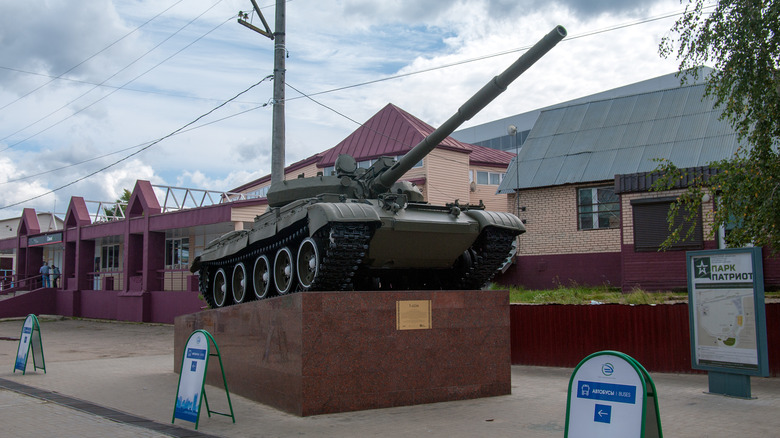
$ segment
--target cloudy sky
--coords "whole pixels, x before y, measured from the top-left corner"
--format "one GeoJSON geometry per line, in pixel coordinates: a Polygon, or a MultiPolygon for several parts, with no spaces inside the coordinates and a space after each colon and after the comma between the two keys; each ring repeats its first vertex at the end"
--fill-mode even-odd
{"type": "MultiPolygon", "coordinates": [[[[78,3],[43,0],[0,0],[0,219],[18,216],[24,208],[63,213],[72,195],[95,201],[113,201],[140,178],[168,186],[228,190],[270,173],[272,81],[263,79],[273,73],[273,42],[235,22],[238,11],[252,11],[251,0],[93,0],[78,3]],[[194,123],[187,125],[252,86],[250,90],[194,123]]],[[[474,125],[676,71],[677,61],[660,59],[657,46],[684,8],[677,0],[289,0],[287,4],[286,164],[292,163],[335,145],[388,103],[393,103],[435,126],[447,119],[467,98],[559,23],[570,35],[464,127],[474,125]]],[[[268,22],[274,28],[274,0],[257,0],[268,22]]]]}

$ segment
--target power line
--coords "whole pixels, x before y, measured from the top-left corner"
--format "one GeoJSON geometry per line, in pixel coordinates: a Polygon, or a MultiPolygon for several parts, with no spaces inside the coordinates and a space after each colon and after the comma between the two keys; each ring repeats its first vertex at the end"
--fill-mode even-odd
{"type": "MultiPolygon", "coordinates": [[[[438,70],[462,65],[474,62],[497,57],[528,50],[531,46],[529,45],[513,49],[459,61],[416,71],[389,76],[382,78],[363,82],[308,94],[300,93],[303,95],[287,99],[287,101],[336,92],[387,81],[416,75],[438,70]]],[[[569,41],[638,25],[673,17],[684,14],[681,12],[671,12],[661,15],[642,19],[580,34],[569,36],[561,42],[565,43],[569,41]]]]}
{"type": "Polygon", "coordinates": [[[124,157],[89,174],[56,188],[41,194],[22,201],[0,207],[0,210],[20,205],[53,193],[77,183],[106,170],[144,151],[168,138],[173,136],[182,131],[189,126],[195,124],[201,119],[207,116],[236,99],[240,96],[248,92],[268,79],[273,76],[267,76],[258,82],[245,89],[226,101],[198,117],[192,121],[175,130],[167,135],[160,138],[135,152],[124,157]]]}
{"type": "Polygon", "coordinates": [[[0,107],[0,111],[45,87],[55,80],[60,79],[64,76],[105,51],[112,47],[140,29],[169,10],[180,3],[185,0],[180,0],[175,3],[124,35],[97,52],[83,60],[59,75],[52,77],[52,79],[12,101],[0,107]]]}
{"type": "MultiPolygon", "coordinates": [[[[99,156],[78,162],[52,169],[1,182],[0,186],[6,184],[17,182],[48,174],[94,161],[126,151],[139,148],[161,139],[162,138],[148,141],[129,147],[121,149],[99,156]]],[[[270,100],[269,102],[252,107],[227,116],[216,119],[190,128],[177,131],[174,135],[178,135],[193,131],[225,120],[230,119],[267,106],[271,104],[270,100]]],[[[241,101],[234,100],[229,103],[235,103],[241,101]]]]}
{"type": "MultiPolygon", "coordinates": [[[[0,139],[0,142],[33,126],[62,110],[94,90],[130,67],[134,64],[169,40],[209,11],[219,4],[223,0],[219,0],[200,14],[142,55],[127,65],[87,91],[54,111],[32,123],[0,139]]],[[[134,81],[143,76],[175,56],[215,30],[234,18],[234,15],[220,24],[213,28],[173,54],[124,84],[79,110],[39,131],[34,134],[8,146],[4,149],[0,150],[2,152],[21,144],[54,127],[105,99],[134,81]]]]}
{"type": "MultiPolygon", "coordinates": [[[[12,67],[0,66],[0,70],[5,70],[30,75],[49,78],[56,80],[66,81],[78,84],[98,86],[99,87],[114,89],[119,89],[126,91],[149,94],[173,97],[186,99],[208,101],[221,101],[220,99],[214,98],[202,97],[151,90],[125,87],[126,86],[116,86],[103,83],[99,83],[60,76],[51,75],[14,68],[12,67]]],[[[238,101],[234,103],[257,104],[259,103],[257,102],[238,101]]]]}
{"type": "MultiPolygon", "coordinates": [[[[531,46],[522,47],[447,64],[402,74],[395,75],[351,85],[309,94],[304,93],[288,83],[285,84],[301,95],[286,99],[287,101],[305,98],[356,124],[361,127],[367,127],[362,123],[358,122],[345,114],[314,99],[313,96],[325,94],[377,83],[401,78],[452,67],[483,60],[528,50],[531,46]]],[[[648,23],[681,15],[684,12],[670,12],[660,15],[641,19],[608,27],[571,36],[562,41],[563,42],[588,37],[629,27],[648,23]]],[[[402,145],[410,147],[412,146],[373,129],[367,128],[376,134],[402,145]]]]}
{"type": "MultiPolygon", "coordinates": [[[[361,126],[362,124],[347,116],[313,99],[312,96],[329,93],[371,84],[455,66],[526,50],[531,46],[519,48],[439,66],[408,73],[396,75],[352,85],[310,94],[306,94],[288,84],[294,90],[302,95],[286,100],[293,100],[301,98],[307,98],[333,112],[361,126]]],[[[185,128],[195,123],[203,117],[217,109],[233,101],[239,96],[263,82],[262,80],[248,89],[200,117],[168,135],[157,140],[137,151],[111,164],[88,175],[43,194],[30,199],[2,207],[0,209],[11,207],[36,199],[67,187],[109,168],[125,160],[174,135],[189,131],[252,111],[268,105],[267,103],[208,123],[185,130],[185,128]]],[[[599,34],[663,19],[683,14],[680,12],[676,12],[643,19],[628,23],[621,24],[577,35],[570,36],[566,41],[599,34]]],[[[116,153],[139,147],[135,146],[106,155],[112,155],[116,153]]],[[[77,164],[51,170],[54,171],[73,166],[77,164]]],[[[223,26],[224,22],[217,27],[223,26]]]]}

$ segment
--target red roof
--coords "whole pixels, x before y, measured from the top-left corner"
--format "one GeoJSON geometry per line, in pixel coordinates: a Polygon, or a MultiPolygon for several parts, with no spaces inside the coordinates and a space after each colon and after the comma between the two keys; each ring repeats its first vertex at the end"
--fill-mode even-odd
{"type": "MultiPolygon", "coordinates": [[[[402,156],[435,130],[432,126],[392,104],[388,104],[349,136],[332,148],[286,167],[285,171],[289,172],[315,162],[320,169],[333,165],[340,154],[349,154],[359,161],[377,158],[383,156],[402,156]]],[[[514,153],[464,143],[447,136],[437,147],[444,148],[469,154],[469,161],[471,165],[506,167],[514,156],[514,153]]],[[[270,181],[270,174],[233,190],[242,191],[263,182],[270,181]]]]}
{"type": "MultiPolygon", "coordinates": [[[[325,167],[333,165],[340,154],[349,154],[359,161],[386,156],[403,155],[434,131],[433,127],[392,104],[388,104],[360,127],[334,147],[324,152],[319,167],[325,167]]],[[[448,136],[438,147],[446,147],[466,153],[471,153],[473,147],[448,136]]]]}

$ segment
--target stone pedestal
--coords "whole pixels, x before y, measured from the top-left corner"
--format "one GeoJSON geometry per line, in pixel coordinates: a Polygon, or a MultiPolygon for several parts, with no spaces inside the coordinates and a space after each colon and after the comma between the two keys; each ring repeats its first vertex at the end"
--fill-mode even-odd
{"type": "MultiPolygon", "coordinates": [[[[511,394],[509,304],[508,291],[398,291],[394,292],[305,292],[180,316],[175,319],[175,372],[180,371],[183,350],[190,333],[203,328],[214,336],[221,354],[230,392],[301,416],[466,399],[511,394]],[[430,303],[430,328],[408,329],[398,328],[410,316],[400,307],[417,300],[430,303]]],[[[214,357],[209,360],[207,383],[221,387],[218,360],[214,357]]]]}

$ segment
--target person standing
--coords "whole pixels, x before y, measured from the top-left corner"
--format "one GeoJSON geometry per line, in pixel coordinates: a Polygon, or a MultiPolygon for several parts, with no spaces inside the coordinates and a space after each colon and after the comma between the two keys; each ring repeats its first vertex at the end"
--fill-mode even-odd
{"type": "Polygon", "coordinates": [[[59,287],[59,284],[60,270],[57,266],[53,265],[52,265],[51,269],[52,277],[52,287],[57,288],[59,287]]]}
{"type": "Polygon", "coordinates": [[[45,288],[50,287],[50,279],[49,275],[50,273],[50,269],[48,265],[48,262],[44,261],[44,262],[39,271],[39,272],[42,276],[43,287],[45,288]]]}

